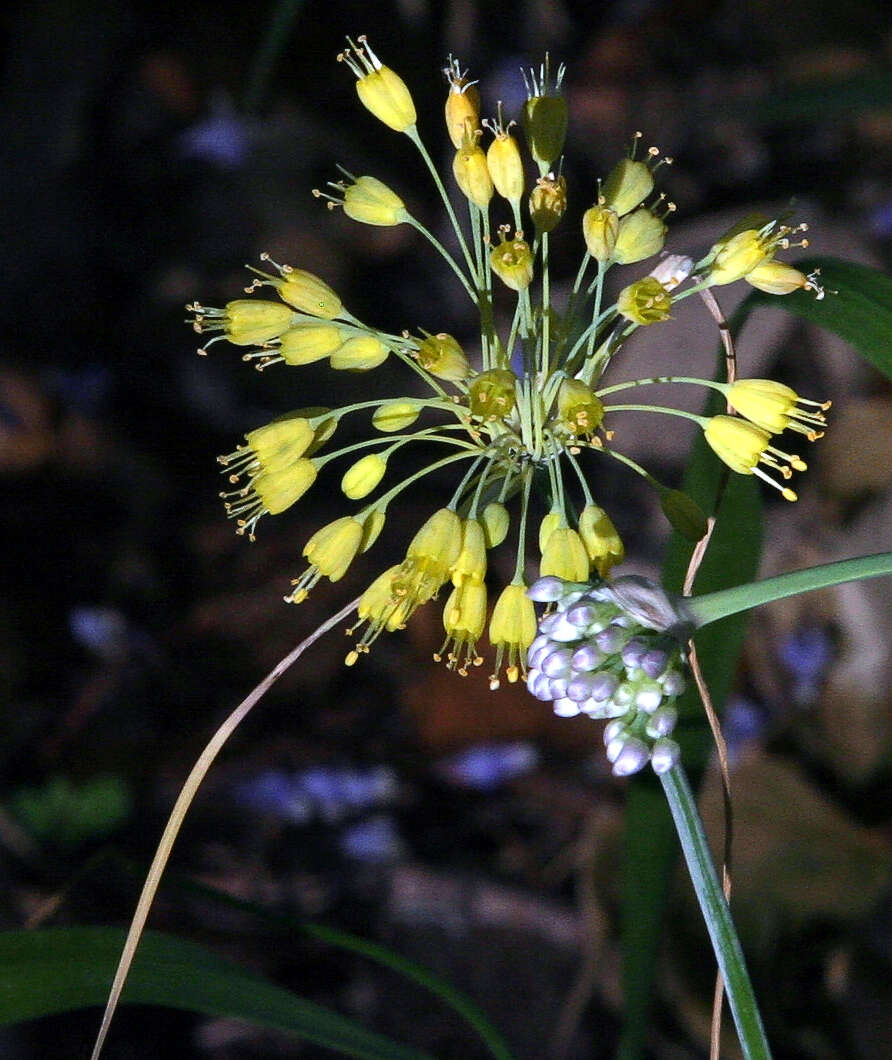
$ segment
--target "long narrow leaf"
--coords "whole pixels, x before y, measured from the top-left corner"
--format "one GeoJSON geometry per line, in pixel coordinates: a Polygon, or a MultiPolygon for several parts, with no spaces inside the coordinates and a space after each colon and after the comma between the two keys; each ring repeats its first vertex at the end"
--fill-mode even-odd
{"type": "MultiPolygon", "coordinates": [[[[202,946],[150,930],[143,935],[121,1002],[155,1005],[237,1019],[288,1033],[345,1055],[373,1060],[431,1060],[429,1055],[367,1030],[353,1021],[268,982],[223,959],[202,946]]],[[[0,933],[0,1026],[104,1003],[126,934],[122,930],[100,927],[76,927],[0,933]]]]}

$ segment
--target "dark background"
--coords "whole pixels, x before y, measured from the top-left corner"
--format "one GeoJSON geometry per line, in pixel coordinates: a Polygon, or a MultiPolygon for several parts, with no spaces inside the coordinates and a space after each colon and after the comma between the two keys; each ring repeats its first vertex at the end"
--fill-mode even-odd
{"type": "MultiPolygon", "coordinates": [[[[252,373],[224,343],[200,360],[182,308],[193,297],[213,306],[238,296],[260,251],[323,275],[356,315],[392,331],[422,326],[472,341],[473,325],[435,258],[408,229],[364,229],[324,210],[309,190],[336,176],[335,162],[389,181],[428,225],[439,225],[435,197],[410,145],[359,107],[349,72],[333,60],[347,33],[363,33],[413,89],[422,137],[448,173],[441,67],[450,50],[481,79],[485,112],[518,112],[521,67],[549,52],[567,62],[569,215],[554,241],[557,277],[573,276],[580,249],[577,219],[637,128],[677,160],[662,182],[678,206],[670,249],[702,249],[741,214],[798,199],[816,251],[883,267],[892,241],[890,27],[878,4],[681,2],[438,2],[286,4],[282,52],[267,64],[263,45],[276,9],[270,3],[106,4],[63,1],[9,6],[0,18],[3,58],[0,221],[0,462],[5,591],[0,606],[0,846],[1,926],[125,922],[177,788],[219,720],[296,641],[399,556],[421,517],[439,504],[436,480],[391,517],[381,543],[336,586],[321,585],[300,609],[281,604],[307,538],[339,502],[323,482],[285,516],[263,520],[255,545],[235,536],[218,503],[215,454],[232,451],[243,432],[292,407],[341,402],[407,386],[395,367],[351,378],[322,366],[252,373]]],[[[621,1015],[618,936],[619,858],[624,788],[604,763],[598,725],[557,720],[518,688],[489,695],[481,673],[464,682],[429,661],[442,636],[436,604],[350,671],[340,664],[347,641],[333,633],[269,695],[223,753],[190,814],[151,924],[203,942],[291,988],[443,1058],[484,1056],[482,1046],[451,1012],[393,973],[183,887],[186,877],[280,913],[338,924],[430,965],[472,996],[509,1038],[518,1057],[612,1057],[621,1015]]],[[[870,584],[816,595],[759,612],[726,717],[738,802],[737,914],[777,1058],[878,1060],[892,1054],[889,653],[888,588],[870,584]]],[[[892,437],[889,388],[843,344],[777,311],[758,315],[740,346],[749,374],[774,374],[812,397],[833,397],[833,428],[813,452],[797,506],[768,503],[764,574],[888,547],[892,437]]],[[[686,881],[680,877],[661,957],[650,1055],[669,1059],[705,1056],[712,968],[686,881]]],[[[322,1057],[322,1050],[242,1025],[159,1010],[121,1010],[106,1057],[322,1057]]],[[[626,540],[631,569],[656,572],[667,532],[653,497],[627,474],[603,468],[597,486],[626,540]]],[[[99,1017],[92,1011],[0,1031],[0,1057],[48,1059],[86,1055],[99,1017]]],[[[708,318],[687,302],[667,348],[646,344],[631,355],[685,374],[710,371],[717,336],[708,318]]],[[[628,449],[671,482],[679,476],[688,442],[642,426],[628,449]]],[[[718,824],[715,778],[703,814],[718,824]]]]}

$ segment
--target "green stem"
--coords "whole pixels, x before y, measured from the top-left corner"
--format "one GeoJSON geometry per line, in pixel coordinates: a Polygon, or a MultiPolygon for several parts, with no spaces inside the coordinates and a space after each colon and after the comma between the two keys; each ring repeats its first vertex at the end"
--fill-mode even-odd
{"type": "Polygon", "coordinates": [[[728,1000],[745,1060],[770,1060],[771,1054],[735,928],[713,865],[706,837],[686,775],[679,765],[660,776],[673,818],[694,888],[724,982],[728,1000]]]}
{"type": "MultiPolygon", "coordinates": [[[[420,222],[411,215],[407,215],[408,221],[419,233],[423,235],[445,260],[462,284],[472,301],[476,304],[478,300],[477,294],[468,281],[457,262],[437,238],[420,222]]],[[[472,274],[475,272],[472,267],[472,274]]]]}
{"type": "Polygon", "coordinates": [[[878,554],[839,561],[781,575],[745,585],[705,594],[687,601],[688,608],[695,625],[699,627],[745,610],[789,596],[852,581],[892,574],[892,552],[878,554]]]}

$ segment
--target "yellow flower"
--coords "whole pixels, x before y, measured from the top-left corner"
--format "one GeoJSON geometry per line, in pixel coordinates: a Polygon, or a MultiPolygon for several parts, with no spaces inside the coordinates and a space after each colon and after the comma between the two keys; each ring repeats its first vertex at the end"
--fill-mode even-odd
{"type": "Polygon", "coordinates": [[[386,458],[377,453],[371,453],[361,458],[348,469],[342,477],[341,486],[342,491],[349,499],[356,500],[365,497],[377,487],[386,472],[387,464],[386,458]]]}
{"type": "Polygon", "coordinates": [[[382,64],[370,47],[365,36],[358,36],[358,44],[347,38],[350,48],[337,56],[338,60],[346,63],[357,78],[356,90],[362,104],[385,125],[398,132],[407,132],[415,128],[417,117],[415,106],[410,92],[404,81],[390,68],[382,64]]]}
{"type": "Polygon", "coordinates": [[[612,257],[616,244],[619,231],[619,218],[615,211],[608,207],[598,204],[588,209],[583,216],[583,234],[588,252],[595,260],[602,264],[612,257]]]}
{"type": "Polygon", "coordinates": [[[360,640],[346,659],[351,666],[361,654],[367,652],[371,644],[384,629],[393,630],[405,624],[417,608],[432,598],[447,579],[461,549],[462,531],[461,520],[452,510],[443,508],[429,518],[412,539],[402,564],[391,568],[373,582],[361,599],[358,610],[360,620],[350,633],[366,622],[366,627],[360,640]]]}
{"type": "Polygon", "coordinates": [[[494,670],[489,679],[491,689],[497,689],[500,683],[499,676],[503,660],[507,659],[506,676],[509,682],[514,683],[526,669],[526,653],[537,632],[537,620],[533,603],[526,594],[526,585],[521,582],[514,582],[503,589],[494,607],[489,627],[489,641],[496,649],[496,660],[494,670]]]}
{"type": "Polygon", "coordinates": [[[563,425],[575,436],[590,436],[600,425],[604,416],[603,404],[586,383],[577,379],[564,379],[561,384],[558,394],[558,410],[563,425]]]}
{"type": "Polygon", "coordinates": [[[760,463],[779,473],[785,481],[792,476],[791,468],[802,472],[807,466],[797,455],[785,453],[770,444],[772,434],[742,418],[720,415],[708,419],[704,432],[707,442],[720,458],[734,471],[741,474],[754,474],[780,491],[785,500],[794,501],[798,498],[794,491],[778,482],[759,467],[760,463]]]}
{"type": "Polygon", "coordinates": [[[414,355],[420,365],[437,378],[455,382],[466,379],[470,372],[468,360],[460,344],[449,334],[442,332],[435,335],[427,335],[414,355]]]}
{"type": "Polygon", "coordinates": [[[507,238],[507,225],[500,228],[501,242],[490,250],[490,261],[492,269],[507,287],[515,291],[521,291],[529,286],[533,278],[533,257],[528,243],[521,238],[522,233],[517,232],[513,241],[507,238]]]}
{"type": "Polygon", "coordinates": [[[373,335],[364,335],[350,338],[330,355],[330,366],[335,370],[367,371],[380,366],[387,358],[389,354],[389,348],[373,335]]]}
{"type": "Polygon", "coordinates": [[[405,222],[408,218],[402,199],[380,180],[370,176],[362,176],[344,190],[344,211],[347,216],[359,222],[376,226],[392,226],[405,222]]]}
{"type": "Polygon", "coordinates": [[[452,584],[457,588],[470,583],[482,584],[486,574],[487,564],[485,534],[481,522],[469,518],[462,522],[461,550],[450,572],[452,584]]]}
{"type": "Polygon", "coordinates": [[[538,178],[530,195],[528,204],[529,212],[537,231],[547,233],[554,230],[562,218],[567,208],[567,181],[562,175],[556,177],[552,174],[538,178]]]}
{"type": "Polygon", "coordinates": [[[494,187],[487,164],[486,155],[478,142],[480,131],[476,130],[468,133],[463,139],[453,158],[453,173],[457,184],[464,195],[473,203],[483,210],[487,208],[494,192],[494,187]]]}
{"type": "Polygon", "coordinates": [[[646,163],[628,158],[624,158],[614,167],[604,184],[602,191],[604,202],[620,217],[630,212],[640,205],[654,189],[654,178],[651,170],[646,163]]]}
{"type": "Polygon", "coordinates": [[[293,463],[281,466],[276,465],[270,471],[262,470],[250,479],[247,485],[238,490],[221,493],[226,502],[224,506],[229,517],[237,520],[237,534],[245,534],[253,541],[257,523],[264,514],[279,514],[296,502],[311,487],[317,476],[317,468],[310,459],[301,458],[293,463]]]}
{"type": "Polygon", "coordinates": [[[510,369],[492,369],[475,376],[469,388],[469,407],[472,415],[488,420],[499,419],[509,415],[515,405],[517,378],[510,369]]]}
{"type": "Polygon", "coordinates": [[[493,184],[499,195],[510,202],[518,203],[524,192],[524,175],[523,164],[516,139],[499,123],[493,127],[495,136],[486,153],[486,163],[493,184]]]}
{"type": "Polygon", "coordinates": [[[619,564],[624,559],[624,547],[615,527],[606,512],[596,504],[585,505],[579,519],[578,532],[590,561],[600,577],[606,578],[613,566],[619,564]]]}
{"type": "Polygon", "coordinates": [[[363,536],[363,523],[350,516],[345,516],[319,529],[308,541],[303,551],[303,556],[308,559],[311,565],[300,577],[292,582],[294,589],[285,598],[286,602],[301,603],[321,576],[326,576],[334,583],[342,577],[360,549],[363,536]]]}
{"type": "Polygon", "coordinates": [[[548,540],[551,535],[565,520],[564,513],[559,509],[551,511],[544,516],[539,526],[538,539],[538,545],[540,553],[544,553],[548,540]]]}
{"type": "Polygon", "coordinates": [[[643,326],[670,319],[671,297],[668,292],[658,279],[648,276],[622,289],[617,299],[617,309],[620,315],[633,322],[643,326]]]}
{"type": "Polygon", "coordinates": [[[455,148],[460,148],[466,135],[473,135],[480,127],[479,109],[480,99],[475,83],[467,81],[467,71],[461,72],[459,62],[450,56],[447,67],[443,71],[449,83],[449,91],[445,105],[445,121],[450,138],[455,148]]]}
{"type": "Polygon", "coordinates": [[[589,557],[582,540],[577,531],[565,526],[559,526],[548,535],[542,554],[540,566],[540,577],[553,575],[570,582],[583,582],[588,579],[590,567],[589,557]]]}
{"type": "MultiPolygon", "coordinates": [[[[269,470],[292,463],[304,455],[314,439],[315,435],[314,429],[307,418],[292,415],[280,418],[263,427],[248,432],[245,437],[250,451],[255,459],[259,468],[269,470]]],[[[221,463],[229,464],[228,458],[220,458],[221,463]]]]}
{"type": "Polygon", "coordinates": [[[640,208],[621,218],[612,258],[619,264],[631,264],[657,254],[664,245],[666,233],[666,224],[646,208],[640,208]]]}
{"type": "MultiPolygon", "coordinates": [[[[343,313],[343,305],[339,297],[331,287],[313,273],[288,266],[279,266],[281,274],[279,278],[273,277],[267,278],[267,285],[274,287],[285,303],[311,316],[328,320],[340,317],[343,313]]],[[[262,260],[267,260],[274,264],[267,255],[261,255],[262,260]]],[[[254,286],[262,286],[264,281],[255,281],[254,286]]]]}
{"type": "Polygon", "coordinates": [[[224,337],[233,344],[241,346],[262,344],[274,339],[286,332],[295,320],[295,315],[289,307],[280,303],[249,299],[240,299],[229,302],[222,309],[203,306],[196,302],[186,308],[195,314],[192,322],[195,332],[222,331],[223,335],[209,341],[198,353],[206,353],[206,347],[218,339],[224,337]]]}
{"type": "Polygon", "coordinates": [[[761,429],[774,433],[779,433],[788,428],[805,435],[811,442],[823,436],[823,431],[817,429],[826,426],[826,419],[823,413],[831,406],[830,402],[821,403],[800,398],[794,389],[768,379],[744,379],[723,387],[729,402],[741,414],[761,429]],[[819,411],[797,408],[799,404],[809,406],[819,411]]]}
{"type": "Polygon", "coordinates": [[[347,337],[347,333],[335,325],[304,322],[295,325],[282,335],[275,350],[276,357],[267,355],[261,359],[261,363],[270,363],[279,359],[292,366],[299,366],[313,363],[328,357],[338,349],[347,337]]]}
{"type": "Polygon", "coordinates": [[[446,656],[448,669],[456,669],[461,676],[467,676],[469,666],[480,666],[484,660],[477,652],[477,642],[483,634],[487,613],[487,590],[484,583],[468,581],[452,590],[444,608],[443,623],[447,636],[439,652],[434,654],[434,659],[439,662],[446,656]]]}
{"type": "Polygon", "coordinates": [[[825,292],[818,280],[819,269],[807,276],[791,265],[771,259],[758,265],[744,276],[745,281],[760,290],[773,295],[783,296],[800,289],[813,291],[819,301],[824,297],[825,292]]]}
{"type": "Polygon", "coordinates": [[[724,243],[716,244],[717,252],[708,274],[711,285],[724,285],[741,279],[767,259],[772,252],[770,246],[763,238],[760,230],[748,229],[734,235],[724,243]]]}

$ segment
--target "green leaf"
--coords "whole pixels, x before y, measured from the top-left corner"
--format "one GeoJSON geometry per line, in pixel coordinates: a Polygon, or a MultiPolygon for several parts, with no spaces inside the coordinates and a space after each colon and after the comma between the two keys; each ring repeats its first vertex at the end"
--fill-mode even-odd
{"type": "MultiPolygon", "coordinates": [[[[657,958],[673,868],[678,854],[678,842],[662,787],[657,778],[642,772],[629,787],[626,805],[622,927],[623,949],[624,1029],[618,1053],[619,1060],[636,1060],[643,1055],[657,958]]],[[[755,576],[761,545],[762,508],[759,490],[754,478],[728,474],[698,432],[688,464],[683,489],[704,510],[711,513],[722,482],[726,482],[715,530],[695,583],[695,592],[703,593],[748,582],[755,576]]],[[[697,632],[698,656],[716,708],[720,712],[730,690],[744,636],[746,619],[738,614],[697,632]]],[[[711,735],[696,690],[692,687],[679,700],[680,720],[675,735],[682,748],[682,759],[698,782],[711,747],[711,735]]],[[[664,587],[680,593],[693,546],[676,532],[670,542],[663,571],[664,587]]],[[[725,410],[717,394],[707,403],[706,416],[725,410]]]]}
{"type": "Polygon", "coordinates": [[[786,296],[775,296],[754,290],[740,306],[734,320],[744,320],[752,309],[765,305],[783,309],[842,337],[888,378],[892,378],[892,279],[876,269],[832,258],[813,257],[795,262],[796,267],[808,274],[818,267],[821,272],[820,280],[827,290],[825,297],[819,300],[810,292],[798,291],[786,296]]]}
{"type": "Polygon", "coordinates": [[[892,552],[838,561],[788,573],[748,584],[706,594],[690,602],[688,608],[697,626],[701,626],[778,599],[848,582],[892,574],[892,552]]]}
{"type": "MultiPolygon", "coordinates": [[[[145,932],[122,997],[124,1003],[158,1005],[215,1016],[241,1019],[260,1026],[277,1029],[345,1055],[373,1060],[431,1060],[430,1055],[400,1044],[252,974],[203,947],[159,932],[145,932]]],[[[74,927],[0,933],[0,1026],[48,1015],[103,1004],[126,936],[123,930],[100,927],[74,927]]]]}

